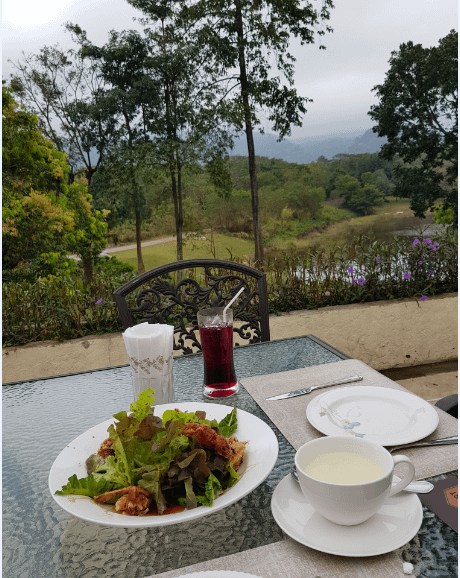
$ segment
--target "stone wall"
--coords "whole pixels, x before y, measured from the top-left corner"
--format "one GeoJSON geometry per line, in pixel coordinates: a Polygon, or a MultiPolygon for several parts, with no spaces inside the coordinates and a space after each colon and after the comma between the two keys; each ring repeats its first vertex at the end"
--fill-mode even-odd
{"type": "MultiPolygon", "coordinates": [[[[302,335],[313,334],[353,358],[361,360],[376,370],[413,366],[458,359],[458,293],[433,297],[422,303],[409,299],[330,307],[309,311],[297,311],[270,317],[271,340],[275,340],[302,335]]],[[[78,372],[94,369],[127,364],[128,360],[121,333],[70,340],[62,343],[48,341],[15,348],[5,348],[2,352],[2,382],[4,383],[78,372]]]]}

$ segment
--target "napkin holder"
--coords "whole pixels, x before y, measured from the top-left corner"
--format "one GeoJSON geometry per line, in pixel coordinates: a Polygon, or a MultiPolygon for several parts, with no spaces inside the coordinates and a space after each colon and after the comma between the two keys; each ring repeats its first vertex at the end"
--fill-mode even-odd
{"type": "Polygon", "coordinates": [[[140,392],[150,388],[155,390],[155,405],[174,402],[173,372],[172,368],[174,333],[173,325],[142,323],[124,330],[123,337],[132,373],[132,382],[134,399],[137,400],[140,392]]]}

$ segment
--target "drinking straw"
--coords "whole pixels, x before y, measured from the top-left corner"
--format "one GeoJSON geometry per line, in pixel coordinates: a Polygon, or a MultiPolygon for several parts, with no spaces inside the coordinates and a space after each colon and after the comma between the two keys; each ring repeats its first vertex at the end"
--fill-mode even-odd
{"type": "Polygon", "coordinates": [[[224,309],[223,312],[223,320],[225,324],[226,322],[226,311],[243,291],[244,289],[244,287],[242,287],[233,298],[227,305],[224,309]]]}

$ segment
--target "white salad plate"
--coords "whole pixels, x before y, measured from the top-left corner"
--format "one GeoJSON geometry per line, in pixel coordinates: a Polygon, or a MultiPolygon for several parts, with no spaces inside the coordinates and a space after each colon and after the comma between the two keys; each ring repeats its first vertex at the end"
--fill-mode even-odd
{"type": "Polygon", "coordinates": [[[193,574],[183,574],[176,578],[260,578],[260,576],[256,576],[253,574],[248,574],[245,572],[235,572],[232,570],[206,570],[202,572],[193,572],[193,574]]]}
{"type": "Polygon", "coordinates": [[[319,514],[305,498],[298,484],[289,473],[276,487],[271,500],[271,509],[276,522],[285,533],[298,542],[311,548],[322,552],[341,556],[354,557],[376,556],[393,551],[409,542],[417,533],[423,521],[423,511],[421,503],[417,495],[402,491],[389,498],[378,512],[368,520],[355,526],[342,526],[331,522],[319,514]]]}
{"type": "MultiPolygon", "coordinates": [[[[108,420],[86,431],[66,446],[56,459],[51,468],[49,476],[49,488],[52,496],[59,506],[69,513],[83,520],[103,525],[133,528],[171,525],[196,519],[211,514],[236,502],[258,487],[267,477],[275,465],[278,454],[278,441],[272,429],[264,422],[250,413],[237,409],[237,429],[233,435],[240,441],[248,441],[243,461],[238,470],[240,477],[239,481],[216,498],[212,507],[202,506],[192,509],[166,515],[129,516],[116,513],[112,505],[98,504],[90,497],[74,495],[55,495],[56,491],[61,489],[72,475],[76,474],[79,479],[87,476],[85,464],[87,458],[98,451],[100,445],[108,436],[107,430],[110,424],[114,423],[115,419],[108,420]]],[[[206,418],[220,420],[233,410],[233,407],[217,404],[191,402],[187,403],[174,403],[155,406],[155,415],[161,416],[165,410],[176,409],[183,412],[206,411],[206,418]]]]}
{"type": "Polygon", "coordinates": [[[306,415],[309,422],[318,430],[327,435],[344,435],[360,437],[384,446],[400,445],[420,440],[432,433],[438,425],[439,417],[434,407],[416,395],[395,389],[383,387],[369,386],[364,387],[356,386],[341,388],[327,392],[313,399],[307,406],[306,415]]]}

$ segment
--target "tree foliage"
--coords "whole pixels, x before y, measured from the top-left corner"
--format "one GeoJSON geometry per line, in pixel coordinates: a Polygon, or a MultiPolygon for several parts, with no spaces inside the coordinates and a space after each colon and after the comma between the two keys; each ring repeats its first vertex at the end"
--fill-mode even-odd
{"type": "Polygon", "coordinates": [[[439,198],[443,199],[443,209],[452,208],[457,221],[458,205],[456,183],[458,167],[458,33],[454,30],[440,40],[438,46],[426,48],[412,42],[401,44],[399,50],[391,53],[390,66],[383,84],[373,87],[380,103],[371,107],[369,114],[378,124],[372,129],[380,136],[386,136],[388,142],[382,146],[381,154],[387,160],[396,156],[403,161],[394,168],[397,179],[395,193],[403,197],[411,197],[411,206],[416,216],[423,217],[428,208],[433,208],[439,198]],[[440,187],[445,178],[446,188],[440,187]]]}
{"type": "Polygon", "coordinates": [[[225,187],[225,174],[222,170],[221,156],[230,142],[219,115],[219,89],[201,69],[200,55],[193,43],[189,43],[184,31],[174,26],[173,2],[165,0],[157,5],[152,3],[152,21],[142,21],[146,27],[143,35],[133,31],[111,32],[109,40],[103,47],[93,45],[78,25],[67,25],[80,44],[82,57],[96,60],[105,85],[105,93],[111,101],[119,119],[119,129],[108,160],[112,176],[116,176],[115,188],[120,191],[135,214],[139,272],[143,271],[140,237],[141,217],[145,205],[144,184],[158,180],[160,171],[168,172],[176,222],[177,258],[182,260],[182,233],[184,220],[182,186],[182,172],[185,167],[194,165],[200,161],[208,165],[219,188],[225,187]]]}
{"type": "Polygon", "coordinates": [[[253,135],[253,128],[260,123],[261,114],[265,115],[282,138],[290,133],[291,124],[301,125],[301,117],[306,111],[306,103],[310,100],[298,94],[293,85],[294,65],[295,59],[289,52],[290,40],[292,36],[300,39],[301,44],[313,43],[316,32],[321,35],[331,28],[322,29],[318,26],[329,19],[329,10],[333,7],[332,0],[323,0],[317,10],[311,2],[304,0],[292,0],[284,3],[277,0],[254,1],[230,0],[199,0],[190,3],[178,1],[127,0],[152,18],[159,18],[166,13],[176,27],[187,30],[192,41],[197,44],[202,60],[202,69],[205,75],[218,78],[220,86],[224,86],[226,117],[236,130],[245,132],[248,146],[248,162],[256,263],[263,263],[263,249],[253,135]],[[285,78],[287,85],[282,84],[281,76],[285,78]]]}
{"type": "Polygon", "coordinates": [[[39,270],[41,266],[55,264],[60,257],[72,252],[82,257],[85,270],[85,282],[89,283],[91,279],[92,261],[105,245],[107,228],[102,214],[93,212],[86,185],[82,183],[68,186],[66,180],[68,169],[65,153],[58,151],[52,143],[44,137],[38,127],[37,118],[14,100],[11,89],[2,87],[2,161],[3,192],[2,243],[3,269],[14,270],[32,268],[39,270]]]}
{"type": "Polygon", "coordinates": [[[2,242],[3,268],[12,269],[17,267],[26,260],[36,258],[42,253],[54,250],[59,247],[63,250],[65,236],[74,225],[72,214],[65,206],[65,195],[67,191],[65,180],[68,169],[65,160],[65,154],[57,151],[51,142],[44,138],[39,129],[37,118],[26,110],[24,106],[16,104],[10,89],[2,87],[2,177],[3,181],[2,242]]]}
{"type": "Polygon", "coordinates": [[[70,167],[68,182],[72,182],[79,166],[84,165],[88,184],[100,165],[116,130],[117,119],[114,115],[113,102],[107,98],[97,60],[87,58],[83,60],[74,49],[65,50],[56,45],[42,47],[37,54],[23,54],[21,59],[13,63],[16,73],[12,76],[10,85],[15,95],[22,100],[37,117],[42,134],[53,142],[58,150],[67,154],[67,160],[70,167]]]}
{"type": "Polygon", "coordinates": [[[356,178],[350,175],[342,175],[336,178],[335,183],[335,187],[332,192],[332,196],[336,196],[344,198],[348,207],[357,213],[363,215],[368,215],[373,207],[383,205],[384,201],[384,195],[375,185],[372,173],[368,172],[361,175],[361,182],[356,178]]]}

